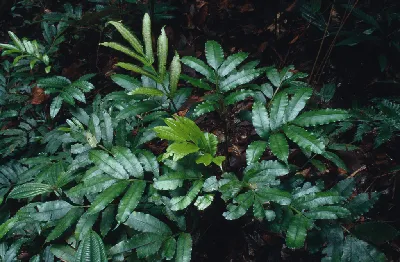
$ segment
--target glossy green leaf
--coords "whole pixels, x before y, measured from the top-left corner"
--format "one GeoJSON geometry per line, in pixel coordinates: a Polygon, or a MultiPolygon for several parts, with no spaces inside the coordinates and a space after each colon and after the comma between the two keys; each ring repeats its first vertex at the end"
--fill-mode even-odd
{"type": "Polygon", "coordinates": [[[90,231],[81,242],[79,245],[77,252],[76,251],[74,262],[85,262],[89,261],[98,262],[107,262],[108,260],[106,254],[104,245],[100,237],[93,231],[90,231]]]}
{"type": "Polygon", "coordinates": [[[270,121],[268,113],[266,108],[263,104],[259,102],[255,102],[253,105],[252,114],[252,121],[256,131],[259,136],[265,139],[267,138],[270,131],[270,121]]]}
{"type": "Polygon", "coordinates": [[[176,246],[176,252],[175,261],[178,262],[187,262],[191,261],[192,245],[192,238],[190,234],[186,233],[181,233],[178,238],[176,246]]]}
{"type": "Polygon", "coordinates": [[[289,148],[288,143],[284,135],[280,133],[274,133],[276,134],[272,134],[269,138],[269,146],[271,150],[271,151],[278,159],[283,161],[286,162],[288,161],[289,152],[289,148]]]}
{"type": "Polygon", "coordinates": [[[97,213],[101,211],[117,197],[124,192],[129,183],[128,181],[119,181],[105,190],[97,196],[95,200],[92,203],[90,207],[87,211],[88,214],[93,214],[97,213]]]}
{"type": "Polygon", "coordinates": [[[246,151],[246,159],[247,165],[258,162],[258,161],[263,154],[267,147],[268,143],[264,141],[252,141],[254,142],[250,143],[246,151]]]}
{"type": "Polygon", "coordinates": [[[307,234],[307,230],[311,227],[311,223],[307,218],[300,214],[296,214],[298,215],[293,216],[289,224],[289,225],[286,236],[286,245],[290,248],[301,248],[305,245],[304,244],[307,234]]]}
{"type": "Polygon", "coordinates": [[[50,185],[39,183],[27,183],[15,187],[10,193],[8,196],[8,198],[18,199],[27,198],[33,197],[39,195],[52,192],[54,188],[50,185]]]}
{"type": "Polygon", "coordinates": [[[207,41],[205,45],[205,54],[207,61],[208,64],[215,70],[217,70],[220,66],[222,63],[224,59],[224,55],[223,50],[220,44],[219,44],[215,41],[207,41]]]}
{"type": "Polygon", "coordinates": [[[273,130],[277,129],[283,125],[286,121],[286,117],[285,115],[286,109],[288,105],[288,97],[286,93],[285,92],[281,92],[274,96],[271,104],[270,115],[270,126],[271,130],[273,130]]]}
{"type": "Polygon", "coordinates": [[[300,127],[289,125],[290,126],[285,126],[283,129],[287,137],[301,147],[311,151],[317,154],[321,154],[325,150],[325,146],[322,141],[315,136],[315,135],[300,127]]]}
{"type": "Polygon", "coordinates": [[[116,217],[116,218],[119,223],[123,223],[129,216],[134,210],[136,208],[140,201],[146,186],[146,182],[144,181],[134,181],[121,200],[118,206],[118,213],[116,217]]]}
{"type": "Polygon", "coordinates": [[[56,226],[50,233],[47,237],[45,242],[49,242],[57,238],[63,233],[77,221],[81,216],[83,212],[83,208],[73,208],[62,218],[59,220],[56,226]]]}
{"type": "Polygon", "coordinates": [[[171,229],[163,222],[153,216],[139,212],[134,211],[128,218],[124,223],[126,225],[138,231],[157,234],[162,235],[171,235],[172,233],[171,229]]]}
{"type": "Polygon", "coordinates": [[[297,125],[305,127],[321,125],[339,121],[343,121],[351,116],[346,110],[332,109],[322,109],[318,110],[315,110],[306,112],[302,114],[295,118],[292,122],[297,125]]]}
{"type": "Polygon", "coordinates": [[[188,206],[192,203],[200,191],[203,185],[203,181],[199,180],[198,180],[193,183],[193,184],[186,195],[185,196],[173,197],[170,202],[171,204],[171,210],[176,211],[185,209],[188,206]]]}

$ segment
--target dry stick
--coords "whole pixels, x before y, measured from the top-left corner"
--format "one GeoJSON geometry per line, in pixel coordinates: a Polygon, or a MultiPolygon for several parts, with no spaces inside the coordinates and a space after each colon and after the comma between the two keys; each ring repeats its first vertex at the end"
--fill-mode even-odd
{"type": "Polygon", "coordinates": [[[336,42],[340,32],[342,29],[347,20],[351,14],[356,5],[358,4],[359,0],[356,0],[356,1],[347,15],[343,20],[343,24],[342,22],[334,38],[326,55],[324,58],[322,66],[318,72],[318,77],[317,81],[318,83],[325,67],[336,42]]]}
{"type": "Polygon", "coordinates": [[[351,178],[355,176],[360,172],[366,169],[366,166],[364,165],[362,166],[351,174],[351,175],[346,178],[351,178]]]}
{"type": "Polygon", "coordinates": [[[324,42],[327,36],[328,28],[330,24],[333,11],[333,3],[332,5],[329,17],[328,22],[325,29],[322,41],[321,42],[317,55],[317,56],[313,65],[313,66],[308,82],[310,84],[313,77],[313,74],[321,53],[324,42]]]}

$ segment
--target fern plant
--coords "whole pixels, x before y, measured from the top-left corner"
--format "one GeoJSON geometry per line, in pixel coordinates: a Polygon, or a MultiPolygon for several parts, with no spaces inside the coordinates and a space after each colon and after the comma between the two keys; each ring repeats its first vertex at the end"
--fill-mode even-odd
{"type": "Polygon", "coordinates": [[[241,88],[261,75],[264,70],[263,68],[255,69],[259,61],[252,61],[240,66],[248,57],[247,53],[241,52],[231,55],[225,59],[223,50],[220,44],[215,41],[207,41],[205,45],[205,51],[207,64],[200,60],[194,57],[183,57],[182,62],[202,75],[205,78],[198,79],[185,75],[180,76],[182,79],[194,86],[209,91],[214,91],[204,97],[204,101],[196,106],[194,110],[194,116],[198,117],[203,114],[216,111],[223,117],[226,113],[226,107],[239,101],[243,100],[247,97],[255,95],[255,91],[251,89],[241,88]]]}
{"type": "Polygon", "coordinates": [[[286,68],[279,72],[275,69],[268,70],[267,75],[273,86],[276,88],[267,107],[261,102],[254,102],[252,112],[252,121],[256,131],[259,136],[269,142],[254,141],[249,146],[250,151],[246,159],[250,163],[258,160],[267,146],[271,149],[272,153],[281,161],[287,162],[289,154],[289,145],[286,137],[298,145],[303,151],[319,154],[327,154],[323,140],[303,127],[313,127],[347,119],[351,116],[347,111],[336,109],[322,109],[309,111],[299,114],[305,107],[313,92],[311,88],[296,85],[282,90],[279,89],[284,86],[284,82],[295,76],[288,75],[288,69],[286,68]]]}

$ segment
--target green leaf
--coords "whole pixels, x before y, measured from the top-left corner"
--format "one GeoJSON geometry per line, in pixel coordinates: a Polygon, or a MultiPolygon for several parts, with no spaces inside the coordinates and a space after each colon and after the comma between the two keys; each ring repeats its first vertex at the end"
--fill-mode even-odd
{"type": "Polygon", "coordinates": [[[323,232],[325,237],[327,241],[327,246],[326,248],[322,250],[322,253],[328,255],[321,260],[324,262],[340,262],[343,251],[343,243],[344,239],[343,230],[338,224],[334,224],[327,227],[323,228],[323,232]]]}
{"type": "Polygon", "coordinates": [[[357,195],[357,196],[350,200],[350,201],[345,207],[351,212],[352,216],[352,218],[357,218],[361,215],[369,211],[373,206],[378,199],[379,198],[379,194],[375,192],[374,191],[371,195],[371,199],[368,193],[362,193],[357,195]]]}
{"type": "Polygon", "coordinates": [[[214,195],[210,194],[206,194],[208,195],[200,196],[196,199],[196,200],[194,204],[198,209],[199,210],[203,210],[207,208],[212,202],[214,198],[214,195]]]}
{"type": "Polygon", "coordinates": [[[175,254],[176,248],[176,240],[172,237],[171,237],[163,243],[162,250],[161,254],[163,258],[164,258],[167,260],[172,260],[175,254]]]}
{"type": "Polygon", "coordinates": [[[338,167],[342,169],[347,171],[348,170],[345,163],[344,162],[340,157],[333,153],[328,151],[324,151],[322,155],[323,156],[327,159],[332,162],[338,167]]]}
{"type": "Polygon", "coordinates": [[[342,201],[343,199],[337,192],[333,191],[327,191],[325,192],[318,192],[314,194],[306,195],[295,200],[293,204],[299,208],[300,209],[315,209],[315,208],[320,206],[327,205],[336,204],[342,201]]]}
{"type": "MultiPolygon", "coordinates": [[[[114,255],[129,251],[136,249],[137,255],[141,257],[145,257],[153,254],[157,252],[160,248],[164,239],[158,234],[152,233],[142,233],[132,237],[131,239],[120,242],[114,246],[109,249],[109,254],[114,255]]],[[[92,260],[87,260],[90,261],[92,260]]]]}
{"type": "Polygon", "coordinates": [[[264,141],[253,141],[248,147],[246,151],[246,159],[247,165],[258,162],[258,161],[263,154],[267,147],[268,143],[264,141]]]}
{"type": "Polygon", "coordinates": [[[219,87],[221,92],[227,92],[232,90],[241,85],[246,84],[250,82],[259,76],[262,72],[261,70],[257,69],[251,69],[247,70],[239,71],[237,72],[232,74],[221,82],[219,87]]]}
{"type": "Polygon", "coordinates": [[[196,106],[193,112],[193,115],[196,117],[198,117],[202,115],[210,112],[215,111],[215,102],[211,101],[204,101],[196,106]]]}
{"type": "Polygon", "coordinates": [[[352,234],[363,240],[379,245],[383,244],[394,239],[399,235],[399,231],[394,227],[386,223],[382,222],[366,222],[358,225],[352,230],[352,234]]]}
{"type": "Polygon", "coordinates": [[[103,143],[107,148],[111,148],[112,146],[114,131],[112,124],[112,120],[110,115],[106,112],[103,112],[103,115],[104,125],[101,132],[103,143]]]}
{"type": "Polygon", "coordinates": [[[331,190],[331,191],[335,191],[337,192],[343,197],[347,199],[348,198],[351,196],[355,187],[355,179],[353,178],[349,178],[342,180],[335,185],[331,190]]]}
{"type": "Polygon", "coordinates": [[[108,260],[105,252],[105,248],[103,243],[100,237],[93,231],[92,231],[86,235],[79,245],[77,252],[76,251],[74,262],[85,262],[89,261],[98,262],[107,262],[108,260]]]}
{"type": "Polygon", "coordinates": [[[183,185],[183,182],[187,177],[185,173],[177,172],[173,172],[175,173],[171,173],[164,175],[160,176],[154,183],[153,185],[155,189],[162,190],[173,190],[183,185]]]}
{"type": "Polygon", "coordinates": [[[224,59],[224,55],[223,50],[220,44],[219,44],[215,41],[207,41],[205,45],[205,54],[207,61],[208,64],[215,70],[217,70],[220,66],[222,63],[224,59]]]}
{"type": "Polygon", "coordinates": [[[91,150],[89,154],[89,159],[95,163],[101,170],[111,176],[117,179],[128,179],[129,175],[122,165],[115,159],[107,154],[106,152],[98,150],[91,150]]]}
{"type": "Polygon", "coordinates": [[[118,213],[116,217],[116,218],[119,223],[123,223],[129,216],[137,206],[139,203],[144,191],[146,186],[146,182],[144,181],[134,181],[131,185],[130,187],[121,200],[118,206],[118,213]]]}
{"type": "Polygon", "coordinates": [[[274,133],[276,134],[272,134],[269,138],[269,146],[271,150],[271,151],[278,159],[283,161],[286,162],[288,161],[289,152],[289,148],[288,143],[284,135],[280,133],[274,133]]]}
{"type": "Polygon", "coordinates": [[[265,202],[270,201],[275,202],[281,205],[289,205],[291,202],[291,194],[288,192],[275,188],[261,188],[256,191],[256,195],[265,202]]]}
{"type": "Polygon", "coordinates": [[[256,101],[253,105],[252,114],[252,118],[253,126],[254,126],[257,133],[260,137],[266,139],[268,136],[270,129],[270,121],[266,107],[261,103],[256,101]]]}
{"type": "Polygon", "coordinates": [[[117,197],[125,190],[129,183],[128,181],[119,181],[105,190],[97,196],[87,211],[88,214],[93,214],[97,213],[101,211],[117,197]]]}
{"type": "Polygon", "coordinates": [[[50,185],[39,183],[27,183],[15,187],[10,193],[7,198],[17,199],[28,198],[43,194],[48,193],[53,191],[53,187],[50,185]]]}
{"type": "Polygon", "coordinates": [[[243,180],[246,182],[250,182],[255,178],[259,177],[260,178],[265,178],[270,179],[271,177],[274,179],[278,176],[282,176],[287,174],[290,172],[289,171],[288,167],[277,161],[262,161],[259,163],[255,163],[247,167],[244,172],[244,176],[243,180]]]}
{"type": "Polygon", "coordinates": [[[287,105],[285,114],[286,118],[286,121],[292,121],[297,117],[301,110],[303,110],[307,102],[310,98],[312,96],[313,90],[310,88],[302,88],[297,90],[289,102],[288,107],[287,105]]]}
{"type": "Polygon", "coordinates": [[[336,89],[336,84],[332,83],[327,83],[329,84],[324,84],[320,91],[319,96],[320,96],[322,101],[325,102],[329,102],[333,97],[335,93],[336,89]]]}
{"type": "Polygon", "coordinates": [[[180,78],[183,80],[187,82],[196,87],[201,88],[205,90],[212,90],[211,86],[202,79],[198,79],[182,74],[181,73],[180,78]]]}
{"type": "Polygon", "coordinates": [[[128,91],[131,91],[141,86],[141,82],[140,82],[136,79],[130,76],[122,74],[115,74],[111,76],[112,81],[115,82],[115,83],[128,91]]]}
{"type": "Polygon", "coordinates": [[[254,196],[253,192],[249,191],[248,192],[240,194],[236,197],[235,196],[234,200],[237,204],[238,205],[230,204],[227,207],[227,211],[223,213],[223,216],[228,220],[234,220],[239,218],[246,214],[247,210],[253,205],[254,201],[254,196]]]}
{"type": "Polygon", "coordinates": [[[127,40],[130,44],[135,50],[137,52],[142,55],[144,54],[143,49],[143,47],[140,42],[136,37],[134,34],[133,34],[122,24],[119,22],[111,21],[107,23],[110,24],[114,26],[122,36],[125,40],[127,40]]]}
{"type": "Polygon", "coordinates": [[[306,218],[301,214],[296,214],[298,215],[293,216],[289,224],[286,237],[286,245],[290,248],[301,248],[305,245],[304,244],[307,234],[307,230],[312,226],[312,222],[306,218]]]}
{"type": "Polygon", "coordinates": [[[314,208],[309,211],[305,214],[308,218],[313,219],[334,219],[343,218],[349,216],[350,214],[349,210],[345,208],[338,206],[320,206],[315,208],[314,208]]]}
{"type": "Polygon", "coordinates": [[[75,236],[77,239],[82,240],[89,231],[90,233],[90,231],[95,223],[99,215],[98,213],[94,214],[88,214],[86,213],[82,215],[78,221],[77,224],[75,231],[75,236]]]}
{"type": "Polygon", "coordinates": [[[111,151],[115,158],[123,167],[128,173],[131,176],[138,178],[142,178],[144,173],[143,167],[141,165],[138,159],[128,148],[122,147],[113,147],[111,151]]]}
{"type": "Polygon", "coordinates": [[[124,223],[126,225],[138,231],[149,233],[152,233],[160,235],[171,235],[172,233],[171,229],[163,222],[153,216],[139,212],[134,211],[128,218],[124,223]]]}
{"type": "Polygon", "coordinates": [[[286,121],[285,116],[286,109],[288,105],[288,97],[286,93],[285,92],[281,92],[276,95],[272,101],[270,112],[270,126],[271,130],[273,130],[277,129],[283,125],[286,121]]]}
{"type": "Polygon", "coordinates": [[[158,71],[162,80],[164,79],[165,74],[166,70],[166,66],[168,51],[168,39],[165,33],[165,31],[163,27],[161,30],[161,33],[158,39],[157,46],[158,66],[158,71]]]}
{"type": "Polygon", "coordinates": [[[248,54],[243,52],[238,52],[238,53],[231,55],[223,62],[218,70],[218,73],[220,77],[224,77],[228,75],[234,70],[235,70],[237,66],[241,64],[248,56],[248,54]]]}
{"type": "Polygon", "coordinates": [[[65,245],[52,245],[50,249],[51,253],[56,257],[61,260],[67,262],[74,262],[75,251],[72,247],[65,245]]]}
{"type": "Polygon", "coordinates": [[[102,42],[104,43],[100,43],[100,45],[111,48],[115,50],[119,51],[143,63],[143,64],[147,64],[148,62],[144,57],[133,51],[127,47],[115,42],[102,42]]]}
{"type": "Polygon", "coordinates": [[[248,97],[252,97],[255,95],[254,91],[250,90],[240,90],[231,93],[227,96],[224,99],[225,104],[229,105],[234,104],[240,101],[244,100],[248,97]]]}
{"type": "Polygon", "coordinates": [[[65,201],[60,200],[57,200],[53,201],[49,201],[42,203],[41,203],[36,206],[37,212],[38,213],[30,213],[30,217],[34,220],[43,222],[47,222],[59,219],[63,217],[72,207],[72,205],[65,201]]]}
{"type": "Polygon", "coordinates": [[[181,72],[181,67],[180,58],[178,54],[176,52],[175,56],[174,56],[170,66],[170,91],[172,97],[176,92],[181,72]]]}
{"type": "Polygon", "coordinates": [[[318,110],[315,110],[306,112],[297,117],[293,121],[293,123],[297,125],[306,127],[313,126],[322,125],[334,122],[341,121],[345,120],[351,116],[346,110],[334,109],[322,109],[318,110]]]}
{"type": "Polygon", "coordinates": [[[347,236],[343,248],[343,254],[341,260],[343,262],[375,262],[386,261],[385,255],[363,241],[358,239],[351,236],[347,236]]]}
{"type": "Polygon", "coordinates": [[[266,74],[268,78],[273,85],[278,88],[281,84],[281,79],[278,70],[275,68],[269,68],[271,69],[267,70],[266,74]]]}
{"type": "Polygon", "coordinates": [[[103,237],[106,236],[110,229],[114,221],[115,214],[115,206],[110,205],[102,212],[102,216],[100,224],[100,230],[101,234],[103,237]]]}
{"type": "Polygon", "coordinates": [[[194,153],[199,151],[199,147],[191,143],[187,142],[176,142],[168,146],[167,151],[164,155],[163,159],[164,158],[168,158],[169,156],[173,156],[173,161],[177,161],[182,158],[189,154],[194,153]]]}
{"type": "Polygon", "coordinates": [[[24,51],[25,51],[25,48],[21,41],[13,32],[9,31],[8,32],[8,33],[14,44],[19,50],[24,51]]]}
{"type": "Polygon", "coordinates": [[[181,62],[187,66],[193,69],[204,76],[208,79],[212,79],[214,78],[214,74],[213,70],[209,66],[199,59],[198,59],[194,57],[186,56],[181,59],[181,62]]]}
{"type": "Polygon", "coordinates": [[[82,214],[84,209],[80,208],[73,208],[62,218],[59,220],[56,226],[48,236],[46,239],[46,242],[49,242],[57,238],[70,227],[77,221],[82,214]]]}
{"type": "Polygon", "coordinates": [[[129,70],[139,74],[142,75],[146,76],[152,79],[157,82],[160,80],[154,75],[140,67],[130,63],[119,62],[114,66],[118,66],[127,70],[129,70]]]}
{"type": "Polygon", "coordinates": [[[325,149],[325,146],[322,141],[315,136],[315,135],[300,127],[290,125],[288,126],[284,126],[283,129],[287,137],[301,147],[313,152],[317,154],[322,154],[325,149]]]}
{"type": "Polygon", "coordinates": [[[218,190],[219,186],[219,183],[216,177],[215,176],[211,176],[204,181],[203,188],[202,190],[205,192],[212,192],[218,190]]]}
{"type": "Polygon", "coordinates": [[[176,211],[185,209],[185,208],[191,204],[200,191],[203,185],[203,181],[199,180],[198,180],[194,182],[192,186],[189,190],[186,196],[173,197],[170,202],[171,204],[171,210],[176,211]]]}
{"type": "Polygon", "coordinates": [[[192,238],[190,234],[186,233],[181,233],[178,238],[176,248],[176,252],[175,261],[178,262],[190,262],[191,260],[192,246],[192,238]]]}
{"type": "Polygon", "coordinates": [[[55,97],[50,106],[50,114],[51,118],[54,118],[58,113],[61,108],[63,99],[62,98],[61,96],[56,96],[58,97],[55,97]]]}
{"type": "Polygon", "coordinates": [[[13,228],[16,223],[18,222],[18,218],[16,217],[12,217],[5,222],[0,225],[0,239],[1,239],[6,235],[9,230],[13,228]]]}
{"type": "Polygon", "coordinates": [[[150,17],[148,13],[145,13],[142,24],[142,34],[144,42],[145,48],[145,53],[148,60],[151,64],[154,60],[153,52],[152,48],[151,25],[151,21],[150,17]]]}

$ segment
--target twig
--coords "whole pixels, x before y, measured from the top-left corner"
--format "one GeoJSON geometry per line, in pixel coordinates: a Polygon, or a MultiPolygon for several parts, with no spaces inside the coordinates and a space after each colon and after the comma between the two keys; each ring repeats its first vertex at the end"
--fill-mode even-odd
{"type": "Polygon", "coordinates": [[[355,171],[349,176],[346,178],[351,178],[355,176],[360,172],[366,170],[366,166],[365,165],[361,167],[355,171]]]}

